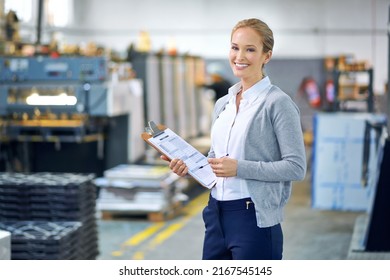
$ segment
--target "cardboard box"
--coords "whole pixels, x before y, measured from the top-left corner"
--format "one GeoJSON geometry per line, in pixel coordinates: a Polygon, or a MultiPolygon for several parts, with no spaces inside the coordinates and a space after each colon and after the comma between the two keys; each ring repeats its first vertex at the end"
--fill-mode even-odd
{"type": "Polygon", "coordinates": [[[357,96],[358,98],[359,92],[359,86],[356,84],[340,84],[339,88],[338,99],[341,100],[347,100],[356,99],[357,96]]]}

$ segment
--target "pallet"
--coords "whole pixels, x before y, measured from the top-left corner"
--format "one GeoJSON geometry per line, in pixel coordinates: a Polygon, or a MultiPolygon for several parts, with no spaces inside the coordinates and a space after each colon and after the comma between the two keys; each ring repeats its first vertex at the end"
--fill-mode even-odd
{"type": "Polygon", "coordinates": [[[141,218],[146,219],[151,222],[161,222],[173,219],[181,215],[183,206],[181,202],[176,202],[167,209],[159,211],[146,212],[134,211],[117,211],[101,210],[101,220],[107,220],[128,219],[141,218]]]}

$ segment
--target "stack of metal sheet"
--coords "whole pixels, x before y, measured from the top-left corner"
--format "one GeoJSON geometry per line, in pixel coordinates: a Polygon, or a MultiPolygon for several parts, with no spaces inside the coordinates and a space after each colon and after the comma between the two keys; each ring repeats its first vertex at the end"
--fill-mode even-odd
{"type": "Polygon", "coordinates": [[[163,212],[169,210],[174,202],[175,196],[181,192],[177,187],[177,182],[180,177],[170,171],[169,166],[163,165],[152,165],[122,164],[104,171],[104,178],[99,178],[95,180],[95,184],[101,188],[97,205],[97,209],[101,211],[110,213],[135,214],[157,212],[163,212]]]}
{"type": "MultiPolygon", "coordinates": [[[[94,175],[90,174],[58,173],[42,173],[25,174],[23,173],[0,173],[0,220],[8,222],[25,221],[60,222],[82,222],[78,236],[80,240],[77,259],[94,259],[99,255],[98,244],[98,238],[96,216],[96,187],[92,182],[94,175]]],[[[13,242],[11,248],[13,251],[13,242]]]]}

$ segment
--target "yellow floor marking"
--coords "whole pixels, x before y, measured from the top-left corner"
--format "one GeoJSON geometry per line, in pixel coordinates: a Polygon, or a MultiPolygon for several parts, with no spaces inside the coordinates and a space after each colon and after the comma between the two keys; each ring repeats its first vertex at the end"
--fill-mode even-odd
{"type": "Polygon", "coordinates": [[[115,257],[119,257],[123,255],[126,248],[127,247],[135,246],[141,243],[148,238],[160,230],[165,224],[165,222],[159,222],[153,224],[149,227],[142,231],[138,233],[123,243],[122,242],[120,250],[114,251],[110,254],[115,257]]]}
{"type": "Polygon", "coordinates": [[[165,222],[158,222],[160,223],[153,224],[153,225],[138,233],[131,238],[126,241],[123,245],[128,246],[135,246],[139,244],[154,234],[162,228],[165,224],[165,222]]]}
{"type": "Polygon", "coordinates": [[[156,237],[151,240],[148,244],[146,250],[142,251],[138,251],[133,255],[133,259],[140,259],[139,257],[145,255],[144,251],[150,251],[154,249],[170,237],[176,232],[182,228],[192,217],[196,215],[201,211],[202,211],[206,204],[209,196],[209,192],[205,192],[194,199],[186,205],[183,209],[184,216],[176,223],[172,224],[168,227],[156,235],[156,237]]]}
{"type": "Polygon", "coordinates": [[[113,256],[118,257],[123,255],[123,251],[114,251],[110,254],[113,256]]]}
{"type": "Polygon", "coordinates": [[[161,232],[152,240],[151,241],[149,245],[149,248],[154,248],[158,245],[162,243],[171,236],[177,231],[183,227],[185,223],[183,222],[178,222],[180,223],[175,223],[171,225],[167,228],[161,232]]]}
{"type": "Polygon", "coordinates": [[[142,251],[138,251],[140,252],[136,252],[133,256],[133,259],[136,260],[143,260],[144,258],[144,253],[142,251]]]}

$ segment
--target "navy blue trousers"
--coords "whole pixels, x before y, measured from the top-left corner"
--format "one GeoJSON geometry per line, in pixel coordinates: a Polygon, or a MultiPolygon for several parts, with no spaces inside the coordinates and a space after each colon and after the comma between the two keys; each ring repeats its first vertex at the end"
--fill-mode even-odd
{"type": "Polygon", "coordinates": [[[206,230],[203,248],[203,260],[265,260],[282,259],[283,243],[283,234],[280,224],[271,227],[261,228],[257,227],[254,205],[250,198],[227,201],[218,201],[210,196],[209,203],[202,212],[206,230]]]}

